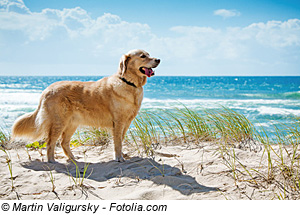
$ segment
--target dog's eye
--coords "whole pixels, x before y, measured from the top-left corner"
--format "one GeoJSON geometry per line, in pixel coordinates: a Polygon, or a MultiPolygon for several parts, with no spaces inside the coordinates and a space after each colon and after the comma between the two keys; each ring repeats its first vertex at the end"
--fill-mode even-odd
{"type": "Polygon", "coordinates": [[[139,57],[143,58],[146,58],[146,55],[143,54],[139,57]]]}

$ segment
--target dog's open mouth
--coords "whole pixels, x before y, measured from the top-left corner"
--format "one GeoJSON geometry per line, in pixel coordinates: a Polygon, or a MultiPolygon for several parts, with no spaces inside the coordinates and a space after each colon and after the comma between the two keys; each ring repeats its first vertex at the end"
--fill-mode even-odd
{"type": "Polygon", "coordinates": [[[148,77],[154,76],[155,74],[155,72],[151,69],[153,68],[142,67],[141,66],[139,70],[148,77]]]}

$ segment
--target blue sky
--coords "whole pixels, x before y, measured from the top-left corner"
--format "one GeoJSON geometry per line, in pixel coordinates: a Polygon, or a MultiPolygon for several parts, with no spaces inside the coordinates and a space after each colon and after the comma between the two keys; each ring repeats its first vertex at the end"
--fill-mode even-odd
{"type": "Polygon", "coordinates": [[[107,0],[0,0],[0,75],[109,75],[116,72],[120,56],[132,49],[139,48],[144,49],[154,56],[162,59],[161,65],[156,69],[156,74],[168,76],[179,75],[195,75],[199,76],[220,75],[231,75],[235,76],[246,75],[300,75],[300,1],[235,0],[229,1],[203,0],[167,1],[161,0],[145,1],[129,0],[125,1],[107,0]]]}

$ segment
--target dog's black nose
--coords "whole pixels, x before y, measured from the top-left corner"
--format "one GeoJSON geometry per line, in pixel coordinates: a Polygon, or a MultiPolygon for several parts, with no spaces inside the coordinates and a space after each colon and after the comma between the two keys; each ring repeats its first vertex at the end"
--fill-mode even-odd
{"type": "Polygon", "coordinates": [[[156,64],[157,63],[160,63],[160,59],[155,59],[156,64]]]}

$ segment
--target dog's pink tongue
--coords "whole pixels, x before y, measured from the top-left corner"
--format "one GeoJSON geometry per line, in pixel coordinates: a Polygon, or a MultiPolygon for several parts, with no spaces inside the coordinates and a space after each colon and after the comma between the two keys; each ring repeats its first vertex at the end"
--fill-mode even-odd
{"type": "Polygon", "coordinates": [[[153,76],[154,75],[154,71],[150,68],[144,68],[145,74],[149,77],[153,76]]]}

